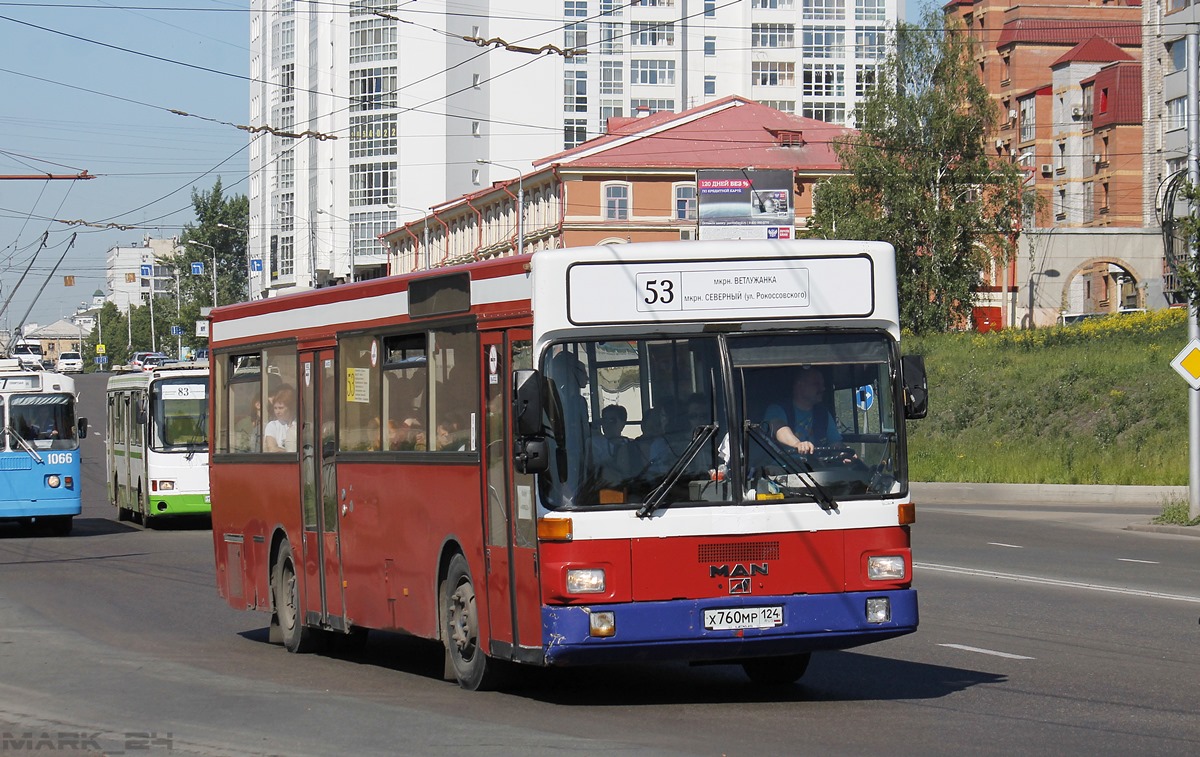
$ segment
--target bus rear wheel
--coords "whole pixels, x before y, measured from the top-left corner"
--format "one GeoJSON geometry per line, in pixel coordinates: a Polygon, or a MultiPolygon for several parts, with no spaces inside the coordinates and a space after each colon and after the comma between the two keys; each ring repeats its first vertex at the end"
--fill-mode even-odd
{"type": "Polygon", "coordinates": [[[291,653],[305,653],[313,651],[317,645],[317,631],[305,625],[301,616],[302,611],[293,554],[289,542],[284,541],[281,545],[272,573],[271,586],[275,614],[285,648],[291,653]]]}
{"type": "Polygon", "coordinates": [[[743,660],[741,664],[745,673],[752,683],[759,685],[776,686],[792,684],[804,676],[811,659],[811,652],[793,655],[749,659],[743,660]]]}
{"type": "Polygon", "coordinates": [[[501,678],[499,661],[487,657],[480,645],[476,595],[466,559],[460,553],[451,560],[440,594],[443,639],[451,669],[460,686],[468,690],[491,690],[498,686],[501,678]]]}

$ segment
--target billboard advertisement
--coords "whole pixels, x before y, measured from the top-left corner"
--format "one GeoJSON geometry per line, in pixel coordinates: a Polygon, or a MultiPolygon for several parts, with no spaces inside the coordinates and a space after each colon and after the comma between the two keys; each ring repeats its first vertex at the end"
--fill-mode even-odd
{"type": "Polygon", "coordinates": [[[793,172],[787,170],[723,169],[697,169],[697,204],[700,239],[792,239],[794,229],[793,172]]]}

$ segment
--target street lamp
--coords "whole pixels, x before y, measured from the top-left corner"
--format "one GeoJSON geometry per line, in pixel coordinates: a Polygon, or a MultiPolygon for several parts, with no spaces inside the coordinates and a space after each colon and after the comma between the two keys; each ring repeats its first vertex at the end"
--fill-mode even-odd
{"type": "Polygon", "coordinates": [[[1035,285],[1036,277],[1040,276],[1048,278],[1056,278],[1060,276],[1060,271],[1052,268],[1041,271],[1030,271],[1028,290],[1029,288],[1029,329],[1036,328],[1034,313],[1035,313],[1035,285]]]}
{"type": "MultiPolygon", "coordinates": [[[[425,269],[428,270],[431,266],[431,262],[429,246],[429,215],[433,212],[432,208],[426,209],[417,208],[396,203],[388,203],[387,208],[396,208],[411,211],[423,216],[424,221],[423,228],[423,240],[425,263],[425,269]]],[[[416,265],[416,256],[414,252],[414,265],[416,265]]]]}
{"type": "Polygon", "coordinates": [[[246,287],[247,301],[253,301],[253,291],[251,281],[253,273],[253,269],[251,257],[249,253],[249,245],[248,234],[246,230],[233,227],[223,223],[216,223],[217,227],[223,229],[246,234],[246,243],[245,248],[247,268],[247,276],[246,287]]]}
{"type": "Polygon", "coordinates": [[[212,255],[213,267],[212,280],[213,307],[217,307],[217,257],[215,247],[195,240],[185,240],[185,243],[200,246],[209,249],[212,255]]]}
{"type": "Polygon", "coordinates": [[[523,205],[523,174],[521,170],[512,166],[507,165],[484,159],[476,159],[477,163],[483,165],[491,165],[510,170],[515,171],[518,175],[517,218],[517,255],[523,254],[524,242],[523,205]]]}

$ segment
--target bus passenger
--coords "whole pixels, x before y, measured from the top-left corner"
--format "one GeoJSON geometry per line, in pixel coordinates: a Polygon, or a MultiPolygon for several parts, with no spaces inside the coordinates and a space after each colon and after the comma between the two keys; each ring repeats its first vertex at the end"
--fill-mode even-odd
{"type": "Polygon", "coordinates": [[[264,434],[264,452],[294,452],[296,448],[296,394],[294,388],[286,384],[279,387],[273,396],[272,403],[274,419],[267,424],[264,434]]]}
{"type": "Polygon", "coordinates": [[[630,477],[634,471],[636,450],[633,441],[621,435],[629,415],[625,407],[616,404],[606,406],[601,410],[600,431],[592,434],[592,461],[595,466],[595,473],[600,487],[616,487],[630,477]]]}
{"type": "Polygon", "coordinates": [[[233,452],[259,452],[261,447],[262,409],[262,399],[256,395],[249,402],[250,408],[243,407],[234,425],[234,435],[233,452]]]}

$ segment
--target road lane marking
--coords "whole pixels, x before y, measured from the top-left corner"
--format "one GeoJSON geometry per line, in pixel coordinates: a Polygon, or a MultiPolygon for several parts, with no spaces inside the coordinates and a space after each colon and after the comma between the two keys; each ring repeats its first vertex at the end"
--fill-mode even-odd
{"type": "Polygon", "coordinates": [[[915,563],[913,568],[917,569],[1029,583],[1145,597],[1200,604],[1200,597],[1118,587],[1034,576],[1023,575],[937,564],[915,563]]]}
{"type": "Polygon", "coordinates": [[[1142,560],[1138,559],[1126,558],[1118,558],[1118,561],[1134,563],[1143,564],[1149,564],[1156,565],[1161,563],[1157,561],[1142,560]]]}
{"type": "Polygon", "coordinates": [[[992,546],[996,546],[1017,549],[1023,549],[1023,546],[1004,543],[993,542],[989,542],[988,545],[992,546]]]}
{"type": "Polygon", "coordinates": [[[964,645],[944,643],[937,646],[952,648],[1010,659],[1027,660],[1032,660],[1037,658],[1020,655],[964,645]]]}

